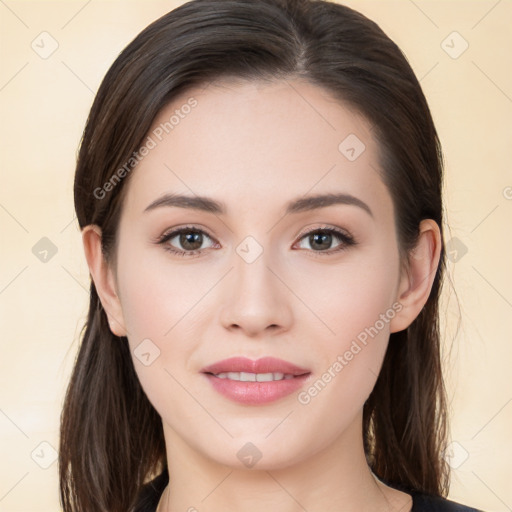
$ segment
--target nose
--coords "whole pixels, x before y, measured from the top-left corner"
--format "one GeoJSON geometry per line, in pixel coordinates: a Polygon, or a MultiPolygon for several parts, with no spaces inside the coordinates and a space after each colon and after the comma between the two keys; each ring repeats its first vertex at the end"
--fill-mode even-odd
{"type": "Polygon", "coordinates": [[[240,331],[250,337],[257,337],[261,335],[275,334],[288,330],[293,322],[292,303],[293,295],[284,283],[277,266],[270,263],[265,251],[254,261],[249,263],[239,256],[235,255],[234,269],[229,273],[222,291],[220,320],[225,329],[232,331],[240,331]]]}

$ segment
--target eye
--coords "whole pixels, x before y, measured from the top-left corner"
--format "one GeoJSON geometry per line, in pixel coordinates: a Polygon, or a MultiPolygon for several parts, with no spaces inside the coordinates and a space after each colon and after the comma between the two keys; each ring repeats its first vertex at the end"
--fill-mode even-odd
{"type": "MultiPolygon", "coordinates": [[[[206,249],[202,245],[208,240],[212,241],[206,248],[220,247],[218,243],[214,242],[212,238],[203,230],[193,226],[186,226],[181,228],[173,230],[164,234],[155,241],[163,246],[165,250],[175,255],[189,257],[200,255],[206,249]]],[[[300,237],[299,245],[301,249],[308,249],[312,252],[321,255],[329,255],[343,250],[357,243],[352,236],[345,232],[338,229],[327,227],[322,227],[307,232],[300,237]],[[333,249],[332,244],[336,241],[338,242],[333,249]],[[303,247],[304,241],[309,247],[303,247]]]]}
{"type": "Polygon", "coordinates": [[[301,236],[300,240],[303,240],[310,246],[305,248],[324,255],[330,254],[344,250],[347,248],[356,244],[354,238],[346,232],[333,228],[324,227],[312,230],[301,236]],[[332,243],[338,239],[338,243],[332,250],[332,243]]]}
{"type": "MultiPolygon", "coordinates": [[[[205,231],[192,226],[188,226],[186,227],[180,228],[164,234],[156,242],[163,245],[165,250],[180,256],[192,256],[200,254],[204,249],[203,245],[205,240],[213,240],[205,231]]],[[[209,247],[213,247],[216,245],[212,243],[209,247]]]]}

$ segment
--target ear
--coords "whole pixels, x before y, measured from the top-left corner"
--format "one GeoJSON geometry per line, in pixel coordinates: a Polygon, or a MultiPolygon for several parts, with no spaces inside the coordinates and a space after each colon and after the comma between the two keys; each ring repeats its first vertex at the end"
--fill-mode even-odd
{"type": "Polygon", "coordinates": [[[403,270],[400,280],[397,297],[398,302],[402,305],[401,309],[390,322],[390,333],[396,332],[406,329],[415,319],[419,315],[429,296],[439,263],[442,241],[438,224],[432,218],[421,221],[418,241],[414,249],[410,252],[408,268],[403,270]]]}
{"type": "Polygon", "coordinates": [[[91,276],[95,285],[97,292],[103,307],[107,315],[111,331],[116,335],[120,337],[127,334],[120,301],[116,288],[114,273],[105,260],[102,252],[101,243],[102,232],[100,227],[96,225],[88,225],[82,229],[82,238],[85,255],[91,276]]]}

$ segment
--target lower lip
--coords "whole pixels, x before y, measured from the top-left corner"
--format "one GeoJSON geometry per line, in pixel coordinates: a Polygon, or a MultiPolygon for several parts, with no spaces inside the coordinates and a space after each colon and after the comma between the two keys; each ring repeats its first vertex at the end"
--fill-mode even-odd
{"type": "Polygon", "coordinates": [[[219,378],[211,374],[204,374],[208,379],[216,391],[228,398],[236,402],[248,405],[258,405],[272,402],[291,394],[301,388],[310,374],[306,374],[289,379],[283,379],[278,381],[252,382],[239,381],[219,378]]]}

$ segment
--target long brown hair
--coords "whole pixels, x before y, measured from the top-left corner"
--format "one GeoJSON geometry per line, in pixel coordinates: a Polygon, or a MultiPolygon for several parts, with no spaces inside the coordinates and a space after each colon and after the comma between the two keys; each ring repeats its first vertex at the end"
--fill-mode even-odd
{"type": "MultiPolygon", "coordinates": [[[[442,231],[442,153],[431,115],[419,83],[402,52],[375,23],[348,7],[322,0],[193,0],[169,12],[142,31],[121,53],[107,73],[97,93],[87,121],[79,151],[74,186],[74,198],[79,227],[95,224],[102,228],[102,251],[107,262],[114,264],[117,227],[130,171],[107,190],[104,186],[142,145],[155,117],[174,97],[192,87],[227,77],[254,80],[300,77],[333,93],[367,118],[380,145],[382,177],[393,199],[398,239],[402,263],[416,242],[421,219],[434,219],[442,231]]],[[[93,282],[91,280],[89,312],[62,411],[59,460],[60,496],[64,512],[126,511],[132,509],[142,485],[168,469],[161,419],[142,389],[134,369],[126,339],[113,336],[93,282]]],[[[441,363],[438,303],[445,263],[443,246],[428,302],[408,329],[392,334],[378,380],[363,409],[364,446],[369,466],[382,481],[401,489],[447,496],[450,476],[443,457],[447,436],[447,410],[441,363]]]]}

